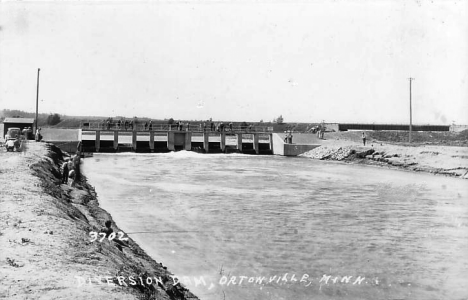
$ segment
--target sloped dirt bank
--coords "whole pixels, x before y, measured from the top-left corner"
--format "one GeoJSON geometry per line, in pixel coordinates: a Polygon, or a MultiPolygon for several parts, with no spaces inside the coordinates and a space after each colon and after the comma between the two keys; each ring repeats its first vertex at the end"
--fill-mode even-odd
{"type": "Polygon", "coordinates": [[[117,233],[121,231],[106,211],[100,208],[93,189],[82,176],[74,187],[61,183],[60,165],[65,155],[57,148],[49,144],[29,142],[26,153],[0,151],[0,249],[0,298],[13,299],[198,299],[180,284],[174,285],[172,274],[161,264],[152,259],[135,243],[131,240],[119,242],[117,237],[109,242],[109,238],[93,241],[90,232],[101,232],[107,219],[111,221],[113,231],[117,233]]]}

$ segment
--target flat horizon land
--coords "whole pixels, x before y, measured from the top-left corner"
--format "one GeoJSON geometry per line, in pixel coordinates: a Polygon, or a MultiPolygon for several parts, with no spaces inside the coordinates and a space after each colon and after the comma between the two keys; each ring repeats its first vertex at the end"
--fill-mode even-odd
{"type": "MultiPolygon", "coordinates": [[[[131,117],[121,116],[90,116],[58,114],[62,118],[58,124],[51,125],[47,124],[47,118],[54,113],[38,113],[38,127],[44,127],[67,128],[79,128],[82,122],[91,122],[93,123],[104,122],[111,117],[116,122],[119,120],[136,120],[142,124],[147,121],[152,120],[154,124],[167,124],[171,118],[175,122],[180,121],[184,123],[189,122],[193,122],[193,124],[198,124],[209,121],[206,119],[186,119],[174,118],[174,116],[170,116],[166,118],[154,118],[146,116],[135,116],[131,117]]],[[[212,121],[216,123],[222,122],[225,124],[231,123],[236,124],[246,123],[255,126],[275,126],[275,131],[281,131],[291,129],[298,131],[305,131],[316,125],[320,124],[324,120],[319,120],[304,122],[290,121],[286,118],[283,122],[279,123],[276,121],[276,117],[271,120],[265,119],[257,121],[247,120],[238,121],[218,119],[215,116],[212,121]]],[[[35,113],[17,110],[12,110],[4,109],[0,111],[0,122],[5,118],[21,117],[26,118],[35,118],[35,113]]],[[[409,125],[409,123],[393,122],[366,122],[346,121],[342,122],[334,121],[326,121],[325,124],[382,124],[409,125]]],[[[450,126],[450,124],[435,124],[413,122],[413,126],[424,125],[437,125],[450,126]]],[[[468,124],[456,126],[464,126],[468,129],[468,124]]]]}

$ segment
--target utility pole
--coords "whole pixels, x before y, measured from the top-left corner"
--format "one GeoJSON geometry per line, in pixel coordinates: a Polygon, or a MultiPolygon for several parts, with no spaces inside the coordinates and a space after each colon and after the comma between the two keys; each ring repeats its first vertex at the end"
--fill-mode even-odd
{"type": "Polygon", "coordinates": [[[412,141],[412,81],[416,79],[415,78],[411,78],[410,76],[409,81],[409,91],[410,109],[410,117],[409,134],[409,143],[413,142],[412,141]]]}
{"type": "Polygon", "coordinates": [[[35,131],[37,131],[38,127],[37,125],[38,121],[38,103],[39,87],[39,82],[40,68],[38,68],[37,75],[37,85],[36,102],[36,107],[35,124],[35,131]]]}

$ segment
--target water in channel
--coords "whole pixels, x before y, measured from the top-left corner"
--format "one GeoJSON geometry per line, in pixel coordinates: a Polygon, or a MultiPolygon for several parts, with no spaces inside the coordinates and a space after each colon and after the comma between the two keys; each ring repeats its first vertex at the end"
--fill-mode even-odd
{"type": "Polygon", "coordinates": [[[326,162],[300,158],[230,154],[208,155],[182,151],[164,154],[98,154],[84,160],[83,171],[97,191],[101,206],[112,214],[119,226],[156,260],[167,266],[192,291],[203,300],[308,299],[465,299],[468,295],[468,182],[464,180],[371,167],[326,162]]]}

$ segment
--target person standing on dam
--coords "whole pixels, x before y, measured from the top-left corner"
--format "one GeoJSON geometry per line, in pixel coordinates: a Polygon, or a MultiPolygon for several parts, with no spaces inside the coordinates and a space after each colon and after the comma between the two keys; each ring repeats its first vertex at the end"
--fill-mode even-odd
{"type": "Polygon", "coordinates": [[[365,147],[366,143],[366,136],[364,132],[362,132],[362,138],[363,144],[365,147]]]}
{"type": "Polygon", "coordinates": [[[38,142],[40,142],[42,140],[41,129],[42,128],[37,128],[39,129],[36,129],[35,137],[35,141],[38,142]]]}

